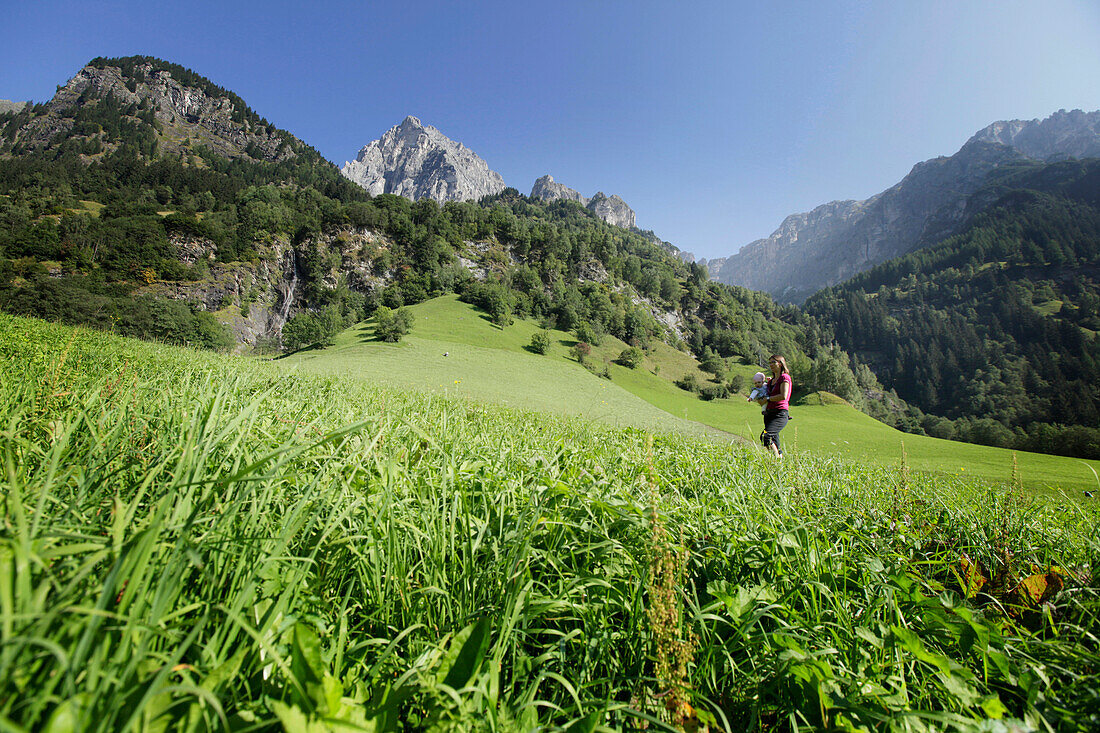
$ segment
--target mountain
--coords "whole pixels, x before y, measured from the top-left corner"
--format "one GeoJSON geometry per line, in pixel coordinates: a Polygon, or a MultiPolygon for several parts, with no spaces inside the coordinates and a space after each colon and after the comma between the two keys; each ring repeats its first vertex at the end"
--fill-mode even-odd
{"type": "MultiPolygon", "coordinates": [[[[472,201],[411,200],[399,195],[372,196],[304,143],[256,115],[238,97],[185,68],[147,57],[94,60],[48,102],[0,115],[0,310],[169,342],[222,349],[272,351],[324,344],[339,330],[370,317],[381,307],[396,309],[452,292],[480,307],[502,330],[518,316],[569,332],[596,348],[607,335],[631,345],[627,360],[661,340],[694,355],[713,380],[679,385],[704,399],[722,398],[741,386],[727,378],[734,359],[758,363],[769,353],[786,353],[798,367],[800,389],[829,391],[864,407],[860,390],[881,389],[871,373],[817,338],[818,329],[766,295],[707,281],[705,268],[684,263],[672,248],[649,232],[615,226],[575,205],[527,197],[510,187],[472,201]]],[[[412,117],[388,135],[391,151],[421,152],[434,133],[412,117]]],[[[611,216],[618,199],[598,194],[587,202],[599,214],[611,216]]],[[[608,370],[593,359],[588,365],[600,374],[608,370]]],[[[449,153],[437,147],[437,157],[445,163],[449,153]]]]}
{"type": "MultiPolygon", "coordinates": [[[[207,346],[248,345],[277,336],[289,316],[309,303],[296,284],[303,279],[297,249],[307,250],[340,206],[368,197],[306,143],[260,117],[237,96],[184,67],[151,57],[94,58],[48,100],[0,116],[0,307],[8,311],[101,327],[114,323],[120,333],[207,346]]],[[[342,246],[361,246],[358,240],[347,237],[342,246]]]]}
{"type": "Polygon", "coordinates": [[[0,114],[4,114],[10,112],[19,112],[29,103],[25,102],[19,102],[2,99],[0,99],[0,114]]]}
{"type": "Polygon", "coordinates": [[[1041,161],[1050,161],[1070,157],[1077,158],[1100,157],[1100,112],[1086,113],[1080,110],[1067,111],[1062,110],[1043,120],[997,122],[978,132],[971,139],[975,141],[998,143],[1015,149],[1027,157],[1041,161]]]}
{"type": "Polygon", "coordinates": [[[472,150],[452,140],[430,125],[424,125],[417,117],[407,116],[403,122],[387,131],[380,139],[373,141],[362,148],[355,161],[345,162],[341,170],[344,175],[374,195],[386,193],[399,195],[414,201],[427,198],[440,202],[474,200],[498,193],[505,188],[503,178],[472,150]]]}
{"type": "Polygon", "coordinates": [[[1044,161],[1100,154],[1100,112],[1061,111],[1044,120],[998,122],[973,135],[956,154],[919,163],[900,183],[865,201],[836,201],[787,218],[771,236],[748,244],[733,256],[703,262],[718,281],[768,292],[784,302],[798,303],[820,288],[833,285],[886,260],[908,253],[953,233],[962,222],[969,196],[980,188],[994,169],[1028,160],[1044,161]]]}
{"type": "Polygon", "coordinates": [[[1083,159],[1049,163],[1027,162],[994,170],[985,185],[972,194],[956,235],[876,266],[839,285],[816,292],[804,305],[805,312],[831,329],[842,348],[871,365],[883,383],[926,414],[920,427],[933,436],[1081,457],[1100,457],[1100,258],[1100,159],[1083,159]]]}
{"type": "MultiPolygon", "coordinates": [[[[238,97],[185,68],[150,57],[137,56],[118,59],[96,58],[83,68],[44,105],[26,106],[11,119],[10,139],[16,152],[54,151],[60,154],[81,143],[79,153],[90,156],[115,150],[123,136],[146,154],[188,155],[202,147],[229,159],[243,158],[275,162],[285,161],[306,152],[309,146],[260,117],[238,97]]],[[[317,163],[321,157],[310,149],[308,157],[317,163]]]]}
{"type": "Polygon", "coordinates": [[[535,181],[530,197],[548,201],[563,200],[577,201],[599,218],[612,225],[629,229],[635,227],[635,212],[617,195],[607,196],[602,192],[598,192],[591,198],[586,198],[575,190],[555,181],[551,175],[544,175],[535,181]]]}

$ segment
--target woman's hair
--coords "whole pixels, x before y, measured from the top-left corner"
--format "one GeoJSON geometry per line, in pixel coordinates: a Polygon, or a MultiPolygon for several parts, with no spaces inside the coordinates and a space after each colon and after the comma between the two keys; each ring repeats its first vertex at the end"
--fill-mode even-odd
{"type": "Polygon", "coordinates": [[[776,354],[769,357],[769,362],[773,360],[779,364],[781,374],[786,374],[790,375],[790,372],[784,357],[776,354]]]}

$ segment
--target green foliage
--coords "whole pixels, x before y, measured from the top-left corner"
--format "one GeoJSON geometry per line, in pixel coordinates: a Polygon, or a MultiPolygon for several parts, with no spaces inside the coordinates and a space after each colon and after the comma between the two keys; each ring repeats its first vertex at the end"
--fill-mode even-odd
{"type": "Polygon", "coordinates": [[[699,368],[720,378],[724,377],[727,371],[727,364],[710,346],[704,348],[704,351],[700,360],[699,368]]]}
{"type": "Polygon", "coordinates": [[[724,384],[708,384],[703,386],[699,391],[700,398],[708,401],[716,399],[724,399],[729,397],[729,388],[724,384]]]}
{"type": "MultiPolygon", "coordinates": [[[[985,206],[969,220],[962,232],[938,244],[884,264],[810,298],[805,307],[819,322],[830,323],[839,345],[872,361],[883,384],[922,410],[953,422],[950,428],[937,420],[937,433],[972,442],[1085,457],[1100,457],[1100,341],[1095,332],[1100,283],[1095,274],[1100,258],[1100,162],[1076,161],[1049,165],[1025,165],[999,173],[974,198],[985,206]]],[[[920,432],[924,417],[918,416],[904,428],[920,432]]],[[[842,374],[819,379],[848,382],[842,374]]]]}
{"type": "Polygon", "coordinates": [[[593,326],[587,322],[581,322],[575,327],[574,332],[576,337],[579,342],[585,342],[591,345],[599,346],[601,342],[601,338],[602,334],[593,326]]]}
{"type": "Polygon", "coordinates": [[[591,345],[587,342],[583,341],[579,341],[571,347],[570,352],[574,359],[579,363],[584,364],[591,353],[591,345]]]}
{"type": "Polygon", "coordinates": [[[413,321],[411,313],[407,308],[403,307],[393,310],[385,306],[381,306],[375,311],[374,318],[376,323],[375,328],[375,337],[380,340],[390,342],[397,342],[412,329],[413,321]]]}
{"type": "Polygon", "coordinates": [[[622,351],[616,360],[618,363],[631,369],[636,369],[642,364],[644,357],[642,350],[634,346],[630,346],[622,351]]]}
{"type": "Polygon", "coordinates": [[[330,305],[316,312],[302,311],[294,315],[282,327],[282,338],[284,349],[289,352],[308,347],[321,347],[332,346],[334,337],[346,326],[337,308],[330,305]]]}
{"type": "Polygon", "coordinates": [[[550,348],[551,342],[551,338],[549,332],[545,330],[541,330],[532,335],[529,345],[530,350],[538,354],[546,354],[550,348]]]}
{"type": "Polygon", "coordinates": [[[124,291],[115,291],[91,280],[79,278],[54,278],[37,276],[34,280],[19,287],[0,287],[0,308],[7,312],[107,330],[123,335],[181,345],[187,345],[221,351],[232,349],[235,343],[231,332],[212,315],[184,302],[158,299],[148,296],[131,297],[124,291]]]}
{"type": "Polygon", "coordinates": [[[694,373],[689,373],[675,380],[674,384],[681,389],[692,392],[699,392],[701,388],[694,373]]]}

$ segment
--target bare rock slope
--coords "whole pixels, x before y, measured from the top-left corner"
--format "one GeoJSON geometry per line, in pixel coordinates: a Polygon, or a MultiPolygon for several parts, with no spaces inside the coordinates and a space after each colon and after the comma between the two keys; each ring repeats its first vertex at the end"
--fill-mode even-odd
{"type": "Polygon", "coordinates": [[[430,125],[424,125],[417,117],[409,116],[403,122],[387,131],[381,138],[364,146],[354,161],[345,162],[341,170],[344,176],[363,187],[373,195],[389,193],[415,200],[430,198],[439,202],[473,200],[498,193],[505,188],[503,178],[472,150],[452,140],[430,125]]]}

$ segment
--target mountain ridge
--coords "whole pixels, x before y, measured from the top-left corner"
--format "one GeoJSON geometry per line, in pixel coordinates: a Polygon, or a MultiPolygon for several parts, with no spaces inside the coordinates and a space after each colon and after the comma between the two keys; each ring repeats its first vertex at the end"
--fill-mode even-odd
{"type": "Polygon", "coordinates": [[[969,196],[978,190],[992,171],[1003,166],[1035,159],[1047,160],[1100,154],[1100,112],[1059,112],[1043,120],[996,122],[976,133],[954,154],[916,163],[906,177],[888,189],[862,201],[832,201],[808,212],[789,215],[771,236],[751,242],[729,257],[700,260],[718,281],[768,292],[785,302],[798,303],[820,288],[834,285],[877,264],[909,252],[950,233],[963,222],[969,196]]]}
{"type": "Polygon", "coordinates": [[[579,203],[599,218],[612,225],[630,229],[635,227],[636,214],[623,199],[616,195],[607,196],[600,190],[590,198],[569,187],[555,181],[551,175],[547,174],[536,180],[532,188],[530,197],[548,201],[563,200],[571,200],[579,203]]]}

